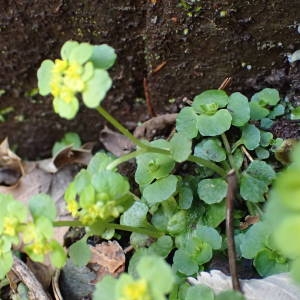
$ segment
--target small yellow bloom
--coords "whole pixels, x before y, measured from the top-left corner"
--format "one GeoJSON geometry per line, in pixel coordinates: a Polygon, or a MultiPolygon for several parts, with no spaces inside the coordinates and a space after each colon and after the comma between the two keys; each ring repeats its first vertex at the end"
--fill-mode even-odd
{"type": "Polygon", "coordinates": [[[65,86],[62,86],[60,89],[59,98],[60,98],[67,103],[69,103],[73,101],[75,96],[73,91],[69,88],[65,86]]]}
{"type": "Polygon", "coordinates": [[[81,74],[83,69],[81,65],[79,63],[75,62],[71,62],[65,72],[65,76],[72,78],[76,78],[80,77],[81,74]]]}
{"type": "Polygon", "coordinates": [[[70,211],[73,217],[77,216],[78,211],[79,207],[79,206],[76,200],[72,200],[68,202],[67,207],[68,211],[70,211]]]}
{"type": "Polygon", "coordinates": [[[64,60],[58,59],[56,59],[55,62],[55,64],[52,70],[52,72],[55,74],[59,74],[57,73],[61,74],[64,70],[65,71],[68,66],[68,62],[64,60]]]}
{"type": "Polygon", "coordinates": [[[83,91],[85,87],[85,83],[84,82],[79,76],[77,77],[73,77],[65,76],[63,81],[65,86],[69,88],[70,89],[75,92],[79,92],[83,91]]]}
{"type": "Polygon", "coordinates": [[[35,243],[31,245],[32,252],[37,255],[43,255],[45,254],[50,250],[48,246],[47,245],[47,241],[45,240],[46,241],[41,241],[35,242],[35,243]]]}
{"type": "Polygon", "coordinates": [[[121,298],[117,300],[150,300],[151,298],[148,291],[147,282],[143,279],[142,279],[129,283],[122,288],[121,293],[121,298]]]}
{"type": "Polygon", "coordinates": [[[18,224],[18,222],[17,218],[13,217],[6,217],[4,218],[3,227],[3,233],[10,236],[15,236],[17,232],[16,228],[18,224]]]}

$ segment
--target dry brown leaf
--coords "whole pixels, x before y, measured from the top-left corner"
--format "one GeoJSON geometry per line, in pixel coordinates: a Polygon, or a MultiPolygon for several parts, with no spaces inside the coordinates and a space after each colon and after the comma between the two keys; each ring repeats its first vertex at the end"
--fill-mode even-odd
{"type": "Polygon", "coordinates": [[[18,183],[19,178],[24,174],[24,171],[21,159],[15,153],[10,150],[9,145],[7,138],[3,140],[3,141],[0,145],[0,184],[3,184],[7,186],[12,186],[18,183]]]}
{"type": "Polygon", "coordinates": [[[173,114],[166,114],[155,117],[152,118],[143,123],[142,125],[137,127],[134,132],[134,136],[140,139],[142,138],[146,138],[147,140],[151,140],[157,135],[159,131],[163,131],[164,130],[169,128],[167,127],[172,127],[171,130],[175,124],[176,119],[177,115],[176,113],[173,114]]]}
{"type": "Polygon", "coordinates": [[[120,156],[124,154],[128,153],[134,149],[135,147],[134,145],[128,138],[121,134],[112,130],[105,126],[103,130],[101,130],[100,135],[100,140],[108,151],[112,153],[116,156],[120,156]]]}
{"type": "Polygon", "coordinates": [[[124,272],[125,266],[125,255],[123,250],[117,241],[110,241],[106,242],[99,244],[94,247],[90,246],[91,252],[91,257],[90,261],[87,266],[91,269],[96,273],[96,277],[95,282],[99,281],[106,275],[110,275],[115,277],[119,275],[120,273],[124,272]]]}
{"type": "Polygon", "coordinates": [[[259,216],[251,216],[249,215],[245,217],[245,222],[240,222],[240,229],[243,230],[247,229],[249,226],[254,224],[258,222],[259,222],[260,219],[259,216]]]}

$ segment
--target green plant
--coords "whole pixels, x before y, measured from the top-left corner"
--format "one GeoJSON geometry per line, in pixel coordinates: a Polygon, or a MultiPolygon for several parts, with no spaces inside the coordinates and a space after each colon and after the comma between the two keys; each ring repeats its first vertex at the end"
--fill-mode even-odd
{"type": "MultiPolygon", "coordinates": [[[[74,221],[55,221],[55,212],[51,209],[51,216],[42,214],[42,226],[85,226],[85,236],[70,247],[69,256],[78,265],[87,264],[90,255],[87,238],[95,234],[107,239],[114,237],[116,230],[132,232],[129,240],[135,251],[129,263],[129,275],[125,274],[118,279],[107,278],[97,285],[95,299],[102,299],[106,292],[118,299],[165,299],[166,294],[170,293],[170,299],[183,299],[186,277],[191,276],[202,270],[216,251],[225,251],[226,247],[222,224],[226,216],[225,198],[232,187],[226,179],[227,173],[234,169],[239,186],[235,203],[243,210],[233,221],[250,214],[262,216],[264,204],[269,195],[269,188],[276,176],[272,166],[266,160],[282,143],[282,139],[274,139],[272,134],[266,131],[275,118],[285,113],[285,107],[281,104],[278,90],[266,89],[253,95],[250,101],[240,93],[234,93],[229,96],[222,90],[208,90],[196,96],[191,106],[183,108],[177,116],[175,133],[170,140],[158,139],[150,142],[137,139],[102,107],[101,103],[111,85],[107,69],[112,66],[116,58],[114,50],[106,45],[97,46],[69,41],[64,44],[61,51],[62,59],[53,61],[45,60],[38,71],[38,84],[41,95],[53,94],[54,111],[68,119],[74,118],[79,108],[79,99],[88,107],[96,109],[106,120],[136,145],[136,150],[117,158],[107,153],[96,153],[86,169],[81,170],[64,193],[67,207],[73,217],[74,221]],[[139,187],[139,196],[132,193],[128,179],[119,173],[117,168],[120,164],[136,158],[135,180],[139,187]],[[154,289],[158,269],[165,270],[164,285],[154,289]],[[172,260],[173,276],[161,259],[167,257],[172,260]],[[184,176],[177,171],[180,166],[189,166],[191,172],[184,176]],[[153,273],[146,273],[145,265],[153,264],[153,273]],[[160,256],[156,263],[152,256],[160,256]]],[[[239,256],[254,258],[254,264],[263,276],[288,269],[287,260],[268,238],[272,233],[258,223],[245,232],[236,227],[236,239],[239,243],[239,256]],[[252,242],[252,235],[258,242],[252,242]],[[264,271],[260,266],[266,264],[264,271]]],[[[6,240],[7,232],[2,228],[0,250],[7,256],[2,278],[11,265],[11,245],[15,240],[6,240]]],[[[39,207],[35,200],[30,209],[34,221],[43,207],[53,207],[53,203],[45,196],[36,196],[43,198],[39,207]]],[[[19,222],[26,224],[25,215],[13,216],[12,235],[15,239],[19,236],[19,222]]],[[[64,257],[60,248],[55,246],[44,251],[60,259],[54,260],[55,265],[61,265],[64,257]]],[[[192,288],[187,299],[195,299],[199,288],[192,288]]],[[[35,260],[41,260],[43,256],[37,256],[27,248],[27,253],[35,260]]],[[[52,245],[53,241],[44,240],[45,244],[52,245]]],[[[0,262],[4,264],[5,256],[0,262]]],[[[17,203],[10,198],[11,203],[17,203]]]]}

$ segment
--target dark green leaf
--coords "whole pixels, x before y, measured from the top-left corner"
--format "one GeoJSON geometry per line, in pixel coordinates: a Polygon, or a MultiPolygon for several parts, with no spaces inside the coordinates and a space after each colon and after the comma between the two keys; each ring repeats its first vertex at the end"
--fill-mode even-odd
{"type": "Polygon", "coordinates": [[[199,182],[197,191],[200,198],[201,199],[205,202],[209,204],[218,203],[222,201],[225,197],[227,192],[227,184],[224,180],[219,178],[214,178],[216,179],[206,179],[202,180],[199,182]]]}
{"type": "Polygon", "coordinates": [[[207,139],[204,139],[194,147],[194,155],[198,157],[202,158],[206,160],[211,160],[217,162],[224,161],[226,158],[226,153],[220,141],[216,138],[211,138],[207,139]]]}
{"type": "Polygon", "coordinates": [[[249,121],[250,117],[250,109],[248,100],[245,96],[238,92],[231,94],[229,98],[229,102],[227,108],[231,114],[232,116],[232,124],[235,126],[241,127],[242,126],[249,121]]]}

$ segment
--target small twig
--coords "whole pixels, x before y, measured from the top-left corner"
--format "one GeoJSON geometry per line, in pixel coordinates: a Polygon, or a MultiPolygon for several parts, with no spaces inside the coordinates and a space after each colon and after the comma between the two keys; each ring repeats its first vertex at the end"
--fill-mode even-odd
{"type": "Polygon", "coordinates": [[[35,276],[25,263],[18,258],[14,256],[13,259],[13,263],[12,270],[20,279],[27,287],[31,296],[30,299],[37,300],[50,300],[50,299],[44,290],[41,284],[36,278],[35,276]]]}
{"type": "Polygon", "coordinates": [[[164,61],[161,63],[152,70],[151,73],[152,74],[159,72],[167,63],[167,61],[164,61]]]}
{"type": "Polygon", "coordinates": [[[237,183],[236,174],[233,169],[228,172],[227,177],[228,188],[227,192],[226,201],[226,232],[228,249],[229,267],[231,275],[233,289],[237,291],[242,292],[242,291],[238,277],[236,261],[235,243],[234,239],[233,224],[233,210],[235,194],[237,183]]]}
{"type": "Polygon", "coordinates": [[[150,95],[149,90],[148,83],[146,78],[144,78],[143,83],[144,91],[146,102],[148,112],[151,117],[155,117],[157,116],[153,108],[150,95]]]}
{"type": "Polygon", "coordinates": [[[244,146],[241,146],[241,148],[244,153],[251,163],[253,160],[254,160],[250,154],[244,146]]]}
{"type": "Polygon", "coordinates": [[[134,250],[133,246],[131,245],[127,247],[123,250],[124,254],[126,254],[132,251],[133,250],[134,250]]]}
{"type": "Polygon", "coordinates": [[[231,83],[232,79],[231,77],[229,77],[225,78],[225,79],[219,87],[218,89],[221,90],[225,89],[225,88],[231,83]]]}

